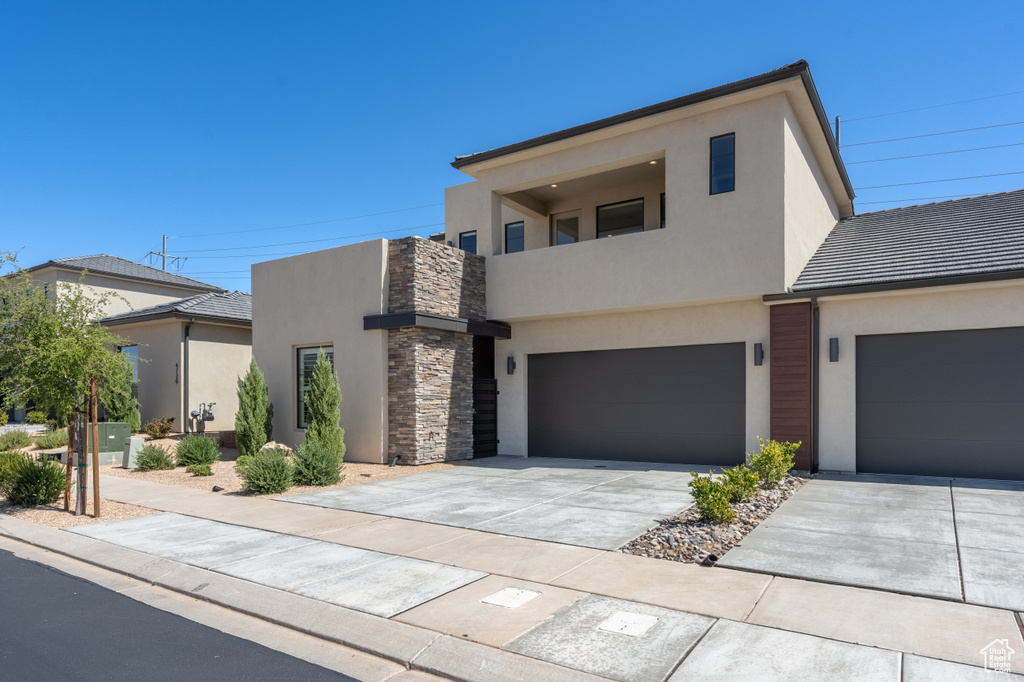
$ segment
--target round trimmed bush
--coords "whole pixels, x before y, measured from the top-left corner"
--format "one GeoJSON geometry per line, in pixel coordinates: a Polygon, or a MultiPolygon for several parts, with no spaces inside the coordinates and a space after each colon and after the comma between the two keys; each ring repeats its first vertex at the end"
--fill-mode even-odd
{"type": "Polygon", "coordinates": [[[300,445],[295,452],[295,466],[294,481],[297,485],[310,486],[324,486],[336,484],[341,480],[340,472],[341,460],[333,448],[322,442],[313,440],[300,445]]]}
{"type": "Polygon", "coordinates": [[[178,442],[176,452],[176,459],[179,466],[210,465],[219,459],[221,454],[214,439],[208,436],[192,434],[186,436],[178,442]]]}
{"type": "Polygon", "coordinates": [[[195,476],[212,476],[213,472],[209,464],[193,464],[186,467],[187,471],[195,476]]]}
{"type": "Polygon", "coordinates": [[[10,502],[23,507],[29,507],[56,502],[64,490],[66,481],[65,467],[56,462],[36,463],[24,457],[21,462],[17,464],[13,479],[8,485],[7,496],[10,502]]]}
{"type": "Polygon", "coordinates": [[[243,477],[247,490],[262,494],[273,494],[283,492],[293,485],[294,473],[294,468],[282,451],[275,449],[264,449],[249,459],[239,473],[243,477]]]}
{"type": "Polygon", "coordinates": [[[162,448],[158,446],[150,444],[146,444],[141,449],[136,458],[136,466],[141,470],[156,470],[171,469],[175,468],[175,462],[172,456],[162,448]]]}

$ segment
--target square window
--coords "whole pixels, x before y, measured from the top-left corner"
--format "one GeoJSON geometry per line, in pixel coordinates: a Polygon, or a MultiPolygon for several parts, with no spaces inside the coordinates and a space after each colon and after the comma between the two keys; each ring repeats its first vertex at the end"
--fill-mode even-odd
{"type": "Polygon", "coordinates": [[[710,195],[734,191],[735,185],[735,133],[716,137],[711,139],[710,166],[710,195]]]}
{"type": "Polygon", "coordinates": [[[305,397],[309,390],[309,379],[317,362],[319,352],[322,348],[334,371],[335,367],[333,346],[302,348],[297,349],[297,416],[298,428],[307,428],[305,397]]]}
{"type": "Polygon", "coordinates": [[[477,233],[476,230],[460,233],[459,238],[459,248],[470,253],[477,254],[477,233]]]}
{"type": "Polygon", "coordinates": [[[505,254],[524,251],[525,244],[524,235],[524,230],[525,226],[523,221],[511,223],[505,225],[505,254]]]}
{"type": "Polygon", "coordinates": [[[639,198],[631,200],[597,207],[597,238],[640,232],[644,231],[644,198],[639,198]]]}

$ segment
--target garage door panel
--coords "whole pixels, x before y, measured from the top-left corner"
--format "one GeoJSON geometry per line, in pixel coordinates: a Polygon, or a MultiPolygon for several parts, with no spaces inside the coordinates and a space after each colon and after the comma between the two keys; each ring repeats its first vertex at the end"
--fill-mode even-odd
{"type": "Polygon", "coordinates": [[[729,464],[742,461],[745,432],[745,343],[534,355],[528,357],[529,455],[536,456],[678,462],[701,464],[729,464]]]}
{"type": "Polygon", "coordinates": [[[857,337],[857,364],[857,469],[866,472],[1024,479],[1024,327],[857,337]]]}

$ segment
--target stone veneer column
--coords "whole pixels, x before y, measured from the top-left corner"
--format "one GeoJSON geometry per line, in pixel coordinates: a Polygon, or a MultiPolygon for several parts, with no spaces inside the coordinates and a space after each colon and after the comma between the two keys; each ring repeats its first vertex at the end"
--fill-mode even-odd
{"type": "MultiPolygon", "coordinates": [[[[473,457],[473,343],[471,334],[418,327],[403,327],[388,331],[388,392],[389,458],[398,457],[402,463],[413,464],[468,459],[473,457]]],[[[411,312],[430,313],[483,322],[486,313],[483,257],[417,237],[389,241],[389,313],[411,312]]]]}

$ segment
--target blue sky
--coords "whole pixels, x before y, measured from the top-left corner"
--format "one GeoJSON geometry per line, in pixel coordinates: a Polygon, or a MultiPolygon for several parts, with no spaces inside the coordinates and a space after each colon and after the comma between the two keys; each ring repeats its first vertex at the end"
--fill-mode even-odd
{"type": "Polygon", "coordinates": [[[857,188],[1000,173],[1012,175],[858,191],[858,213],[923,201],[919,198],[1004,191],[1024,185],[1024,124],[873,145],[864,142],[1024,121],[1024,4],[1018,2],[943,3],[605,2],[290,3],[248,2],[0,2],[0,250],[20,250],[24,267],[53,258],[104,252],[138,261],[167,234],[170,252],[188,257],[180,273],[232,289],[249,290],[248,265],[273,257],[382,236],[425,235],[443,228],[443,188],[469,179],[448,165],[455,155],[480,151],[763,72],[800,59],[807,59],[829,116],[842,115],[843,156],[857,188]],[[997,149],[867,163],[861,161],[1010,144],[997,149]],[[978,98],[982,101],[860,120],[856,118],[978,98]]]}

